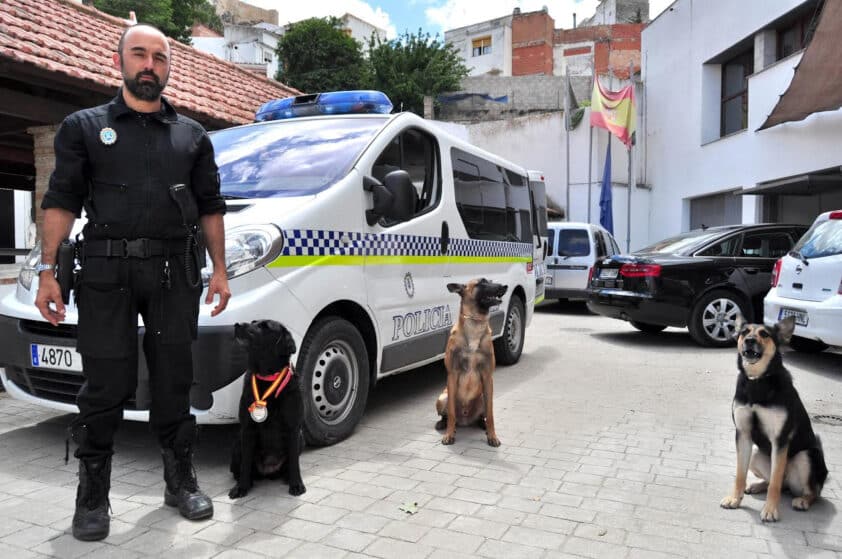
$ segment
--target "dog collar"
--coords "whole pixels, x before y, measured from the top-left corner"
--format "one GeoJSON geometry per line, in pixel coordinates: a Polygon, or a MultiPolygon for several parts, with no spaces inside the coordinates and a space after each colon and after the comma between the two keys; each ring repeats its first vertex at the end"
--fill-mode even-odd
{"type": "Polygon", "coordinates": [[[463,314],[462,315],[463,318],[479,322],[480,321],[484,321],[486,317],[476,317],[471,315],[463,314]]]}
{"type": "Polygon", "coordinates": [[[254,420],[259,423],[265,421],[268,416],[267,404],[266,399],[275,391],[274,397],[277,398],[281,392],[286,386],[290,380],[293,374],[293,369],[291,363],[286,367],[280,371],[268,376],[253,374],[251,380],[252,390],[255,400],[249,407],[248,410],[254,420]],[[271,381],[272,383],[268,389],[260,396],[257,386],[257,379],[265,381],[271,381]]]}

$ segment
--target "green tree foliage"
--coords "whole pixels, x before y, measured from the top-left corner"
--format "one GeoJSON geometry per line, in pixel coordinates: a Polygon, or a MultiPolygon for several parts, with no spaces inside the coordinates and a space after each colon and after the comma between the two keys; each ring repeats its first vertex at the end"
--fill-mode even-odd
{"type": "Polygon", "coordinates": [[[222,22],[215,13],[212,5],[206,0],[94,0],[93,4],[97,9],[120,18],[127,19],[130,11],[134,11],[138,22],[154,25],[167,35],[185,44],[190,44],[190,29],[196,20],[217,31],[222,32],[222,22]]]}
{"type": "Polygon", "coordinates": [[[429,33],[423,33],[420,29],[417,35],[406,32],[396,39],[384,42],[378,38],[371,38],[369,56],[374,74],[374,88],[387,94],[397,110],[411,111],[423,116],[423,96],[429,95],[434,97],[442,92],[458,90],[461,79],[468,75],[469,70],[463,63],[455,47],[439,40],[438,35],[431,37],[429,33]]]}
{"type": "Polygon", "coordinates": [[[341,27],[341,21],[335,17],[328,18],[312,18],[291,24],[279,41],[276,51],[280,62],[280,68],[275,79],[304,92],[314,92],[354,89],[367,89],[371,87],[371,74],[370,67],[362,54],[362,45],[346,34],[341,27]]]}

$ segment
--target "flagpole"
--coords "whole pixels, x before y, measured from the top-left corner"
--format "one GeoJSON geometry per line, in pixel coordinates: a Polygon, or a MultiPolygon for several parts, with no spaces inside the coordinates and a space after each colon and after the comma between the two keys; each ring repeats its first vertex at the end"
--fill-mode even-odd
{"type": "MultiPolygon", "coordinates": [[[[633,183],[632,166],[632,157],[633,143],[630,138],[628,153],[628,182],[627,205],[627,237],[626,242],[627,248],[626,253],[630,252],[631,219],[631,203],[633,183]]],[[[630,87],[634,88],[633,75],[633,62],[629,61],[629,75],[630,87]]],[[[633,103],[630,110],[635,110],[633,103]]],[[[633,88],[631,93],[634,93],[633,88]]]]}
{"type": "MultiPolygon", "coordinates": [[[[589,119],[589,145],[588,168],[587,199],[587,222],[591,223],[591,193],[592,171],[593,132],[593,127],[589,119]]],[[[592,92],[595,84],[593,83],[596,78],[595,73],[595,67],[592,72],[592,85],[591,90],[592,92]]],[[[591,103],[590,111],[593,111],[593,103],[591,103]]]]}
{"type": "Polygon", "coordinates": [[[570,200],[570,140],[569,117],[569,66],[565,72],[564,93],[564,119],[566,154],[566,204],[565,211],[566,221],[571,221],[570,200]]]}

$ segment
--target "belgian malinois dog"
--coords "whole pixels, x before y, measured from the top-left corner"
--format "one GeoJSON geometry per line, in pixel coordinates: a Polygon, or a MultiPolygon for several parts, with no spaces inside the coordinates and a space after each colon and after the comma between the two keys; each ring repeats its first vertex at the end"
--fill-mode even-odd
{"type": "Polygon", "coordinates": [[[449,292],[460,294],[461,302],[458,319],[451,329],[445,352],[445,365],[447,372],[447,385],[437,400],[436,409],[441,418],[435,428],[439,430],[446,428],[441,444],[449,445],[454,443],[456,425],[478,424],[486,429],[487,441],[490,446],[497,447],[501,444],[495,432],[493,412],[493,382],[492,375],[495,368],[495,358],[492,339],[492,331],[489,324],[489,309],[502,303],[501,298],[507,290],[507,286],[494,283],[484,278],[472,280],[466,284],[451,283],[447,285],[449,292]]]}
{"type": "Polygon", "coordinates": [[[732,408],[732,418],[736,428],[736,443],[737,457],[736,480],[731,494],[722,499],[720,505],[725,508],[739,508],[744,493],[750,494],[767,492],[766,500],[760,515],[762,522],[773,522],[779,519],[778,507],[783,487],[793,495],[792,508],[806,511],[819,496],[828,474],[820,439],[813,431],[809,416],[794,386],[790,372],[784,367],[779,346],[789,342],[795,326],[793,317],[787,317],[770,327],[759,324],[748,324],[739,316],[736,323],[739,373],[732,408]],[[749,468],[761,480],[746,488],[746,475],[749,468]],[[758,447],[753,453],[753,445],[758,447]]]}

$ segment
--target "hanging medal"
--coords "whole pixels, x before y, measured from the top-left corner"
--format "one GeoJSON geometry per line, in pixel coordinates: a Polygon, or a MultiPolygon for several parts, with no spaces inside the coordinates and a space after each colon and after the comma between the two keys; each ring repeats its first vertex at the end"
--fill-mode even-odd
{"type": "Polygon", "coordinates": [[[252,390],[255,400],[249,407],[248,410],[253,421],[260,423],[264,422],[268,417],[268,411],[266,399],[276,390],[275,397],[277,397],[289,381],[292,374],[291,367],[287,366],[281,372],[277,373],[270,387],[260,396],[257,385],[257,375],[253,373],[251,378],[252,390]]]}

